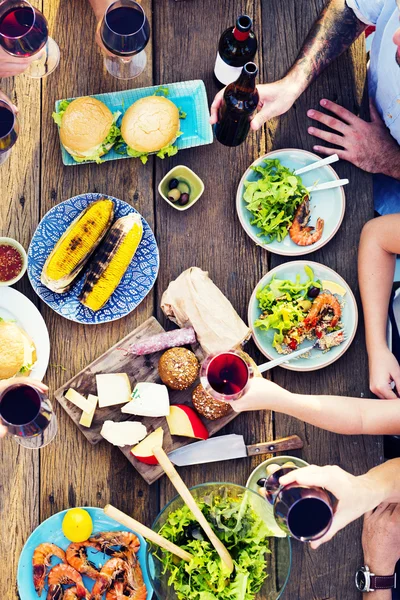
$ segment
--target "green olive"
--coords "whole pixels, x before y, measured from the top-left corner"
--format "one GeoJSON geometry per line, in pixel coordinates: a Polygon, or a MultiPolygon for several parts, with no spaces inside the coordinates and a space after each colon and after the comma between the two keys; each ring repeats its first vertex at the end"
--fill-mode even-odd
{"type": "Polygon", "coordinates": [[[273,463],[274,464],[269,464],[266,468],[266,472],[267,476],[271,476],[274,472],[278,471],[281,467],[280,465],[273,463]]]}
{"type": "Polygon", "coordinates": [[[311,301],[307,300],[304,300],[299,302],[299,306],[305,311],[309,311],[310,310],[312,305],[311,301]]]}
{"type": "Polygon", "coordinates": [[[184,181],[180,181],[177,187],[181,194],[186,193],[186,194],[190,194],[190,189],[189,185],[185,182],[184,181]]]}
{"type": "Polygon", "coordinates": [[[176,188],[170,190],[168,195],[168,199],[173,202],[177,202],[180,198],[181,196],[181,192],[176,188]]]}

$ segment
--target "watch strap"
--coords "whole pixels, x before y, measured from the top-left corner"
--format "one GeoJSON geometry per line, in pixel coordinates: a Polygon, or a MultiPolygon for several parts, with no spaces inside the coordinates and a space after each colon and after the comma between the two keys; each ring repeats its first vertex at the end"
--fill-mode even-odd
{"type": "Polygon", "coordinates": [[[370,580],[370,588],[374,590],[392,589],[396,588],[396,574],[389,576],[381,576],[371,575],[370,580]]]}

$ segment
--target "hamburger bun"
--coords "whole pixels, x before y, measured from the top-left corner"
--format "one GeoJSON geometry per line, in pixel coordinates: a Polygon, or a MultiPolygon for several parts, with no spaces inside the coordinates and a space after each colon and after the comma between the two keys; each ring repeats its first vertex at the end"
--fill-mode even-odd
{"type": "Polygon", "coordinates": [[[15,323],[8,321],[0,321],[0,380],[10,378],[16,376],[23,368],[23,375],[27,377],[30,373],[33,365],[37,359],[35,344],[31,338],[15,323]]]}
{"type": "MultiPolygon", "coordinates": [[[[109,134],[114,121],[114,118],[112,113],[105,104],[93,97],[81,97],[71,102],[66,109],[63,115],[60,128],[60,138],[63,145],[70,154],[79,158],[85,158],[95,152],[98,147],[102,144],[109,134]]],[[[104,150],[101,155],[106,154],[104,150]]]]}
{"type": "Polygon", "coordinates": [[[121,127],[121,133],[124,140],[129,147],[139,152],[148,153],[157,152],[162,148],[171,144],[175,141],[179,130],[179,111],[175,104],[166,98],[159,96],[151,96],[140,99],[130,106],[123,116],[121,127]]]}

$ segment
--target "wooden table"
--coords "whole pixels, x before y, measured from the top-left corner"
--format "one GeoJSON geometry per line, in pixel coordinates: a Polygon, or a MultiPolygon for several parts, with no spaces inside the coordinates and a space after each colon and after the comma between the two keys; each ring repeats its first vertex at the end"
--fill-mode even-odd
{"type": "MultiPolygon", "coordinates": [[[[131,315],[114,323],[93,327],[67,322],[38,301],[26,277],[17,287],[39,306],[48,326],[52,344],[50,365],[45,379],[53,390],[153,313],[163,322],[159,302],[166,285],[186,268],[195,265],[205,269],[245,319],[252,288],[267,270],[282,260],[255,246],[242,230],[235,212],[235,191],[241,174],[254,159],[269,150],[286,147],[312,149],[312,139],[308,137],[306,110],[326,96],[357,112],[361,101],[365,77],[365,53],[362,39],[328,70],[280,121],[269,122],[265,130],[235,150],[216,144],[182,152],[176,157],[163,161],[151,159],[145,167],[137,160],[63,168],[56,128],[51,117],[55,99],[198,78],[205,80],[210,102],[215,92],[212,76],[217,41],[222,30],[233,23],[242,9],[253,17],[261,48],[258,57],[262,81],[272,81],[284,74],[293,61],[306,34],[325,0],[244,2],[204,0],[142,0],[152,24],[152,42],[147,46],[148,62],[145,72],[135,82],[118,82],[104,71],[100,55],[94,43],[95,21],[86,0],[34,0],[50,20],[50,30],[62,49],[59,69],[42,83],[22,76],[2,82],[2,87],[19,106],[22,120],[21,135],[9,161],[0,168],[0,234],[16,237],[26,248],[41,217],[57,203],[84,191],[103,191],[131,203],[146,218],[156,233],[161,255],[161,269],[154,290],[131,315]],[[195,207],[184,213],[175,212],[157,195],[157,184],[168,169],[181,162],[189,166],[205,181],[207,191],[195,207]]],[[[44,518],[71,506],[104,506],[108,501],[150,525],[157,512],[174,493],[166,478],[149,488],[117,449],[106,443],[91,447],[60,407],[56,406],[60,432],[55,442],[40,452],[26,451],[9,439],[1,442],[0,465],[0,598],[17,599],[16,575],[19,553],[28,535],[44,518]]],[[[286,416],[256,413],[240,415],[224,432],[241,432],[248,444],[296,432],[305,440],[304,459],[317,464],[338,464],[358,475],[382,460],[381,439],[337,436],[311,427],[286,416]]],[[[359,597],[353,586],[353,573],[361,563],[360,522],[352,525],[316,553],[295,542],[292,575],[284,599],[352,600],[359,597]]],[[[363,223],[373,216],[371,178],[346,163],[336,167],[341,177],[348,177],[346,217],[335,239],[309,258],[328,265],[340,273],[357,293],[356,257],[359,236],[363,223]]],[[[368,395],[367,365],[362,324],[356,339],[345,356],[329,368],[310,374],[298,374],[278,368],[271,374],[275,381],[295,391],[346,394],[353,396],[368,395]]],[[[206,480],[244,482],[257,461],[249,459],[181,470],[186,483],[192,485],[206,480]]],[[[255,359],[261,360],[253,345],[248,344],[255,359]]]]}

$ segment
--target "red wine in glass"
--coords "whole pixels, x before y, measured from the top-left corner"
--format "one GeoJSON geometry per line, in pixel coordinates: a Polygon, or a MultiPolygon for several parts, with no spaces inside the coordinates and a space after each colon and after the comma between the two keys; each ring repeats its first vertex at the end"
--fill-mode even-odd
{"type": "Polygon", "coordinates": [[[31,448],[39,448],[44,446],[52,440],[56,434],[57,428],[56,419],[49,400],[45,394],[33,385],[16,382],[8,387],[0,396],[0,421],[8,430],[8,432],[16,437],[21,445],[31,448]]]}
{"type": "Polygon", "coordinates": [[[15,114],[11,107],[7,102],[0,100],[0,163],[1,161],[1,155],[11,149],[18,137],[18,128],[17,119],[15,114]]]}
{"type": "Polygon", "coordinates": [[[253,373],[250,365],[240,351],[229,351],[210,356],[203,362],[200,376],[203,387],[212,395],[218,399],[231,401],[240,398],[243,394],[253,373]]]}
{"type": "Polygon", "coordinates": [[[150,27],[146,16],[141,6],[131,0],[116,0],[107,10],[103,19],[101,27],[101,34],[102,40],[106,48],[112,53],[120,57],[131,56],[139,53],[145,49],[150,37],[150,27]]]}
{"type": "Polygon", "coordinates": [[[15,56],[24,57],[29,57],[37,53],[45,47],[48,37],[48,31],[47,22],[43,14],[38,11],[33,7],[23,2],[16,2],[8,3],[7,0],[2,7],[0,4],[0,45],[9,53],[15,56]]]}

